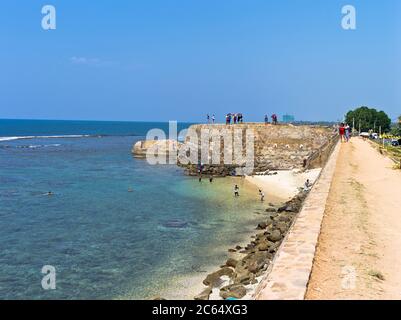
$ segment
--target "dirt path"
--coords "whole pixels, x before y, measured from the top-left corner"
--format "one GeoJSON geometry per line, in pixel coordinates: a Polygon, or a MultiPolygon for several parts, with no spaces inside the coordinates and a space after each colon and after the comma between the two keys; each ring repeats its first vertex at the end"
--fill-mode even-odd
{"type": "Polygon", "coordinates": [[[355,138],[350,142],[341,146],[339,157],[327,204],[316,255],[306,297],[308,299],[401,299],[401,274],[400,270],[401,262],[401,172],[393,169],[393,162],[379,153],[370,143],[359,138],[355,138]]]}

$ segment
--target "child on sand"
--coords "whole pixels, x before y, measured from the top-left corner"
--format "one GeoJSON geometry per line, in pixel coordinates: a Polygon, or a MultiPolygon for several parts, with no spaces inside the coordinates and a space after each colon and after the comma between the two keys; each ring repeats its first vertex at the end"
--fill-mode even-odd
{"type": "Polygon", "coordinates": [[[234,190],[234,195],[235,197],[239,197],[239,189],[238,185],[235,185],[234,190]]]}

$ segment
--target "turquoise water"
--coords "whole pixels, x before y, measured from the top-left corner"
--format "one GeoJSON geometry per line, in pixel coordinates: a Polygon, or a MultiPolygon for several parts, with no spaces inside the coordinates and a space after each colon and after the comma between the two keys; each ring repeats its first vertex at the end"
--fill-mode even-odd
{"type": "Polygon", "coordinates": [[[184,176],[182,170],[175,166],[150,166],[143,160],[133,158],[130,153],[131,145],[142,138],[150,128],[167,128],[167,124],[143,123],[72,122],[0,120],[0,289],[0,299],[100,299],[127,298],[145,299],[174,286],[171,282],[174,277],[193,274],[211,265],[220,265],[225,259],[224,251],[235,244],[254,228],[259,218],[254,212],[262,208],[253,189],[244,187],[240,200],[232,197],[233,182],[217,178],[213,184],[184,176]],[[52,264],[57,270],[57,290],[43,290],[41,286],[41,267],[52,264]],[[48,138],[60,135],[91,135],[87,137],[48,138]],[[28,139],[5,139],[4,137],[35,136],[28,139]],[[52,190],[53,196],[43,195],[52,190]]]}

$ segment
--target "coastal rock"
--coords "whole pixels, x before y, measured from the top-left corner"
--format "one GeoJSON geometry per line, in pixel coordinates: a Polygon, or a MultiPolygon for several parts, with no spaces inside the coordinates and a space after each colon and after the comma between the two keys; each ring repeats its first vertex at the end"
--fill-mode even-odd
{"type": "Polygon", "coordinates": [[[271,233],[267,235],[267,239],[273,242],[275,242],[281,240],[282,237],[280,231],[276,229],[271,232],[271,233]]]}
{"type": "Polygon", "coordinates": [[[139,141],[135,143],[132,149],[132,152],[135,157],[145,158],[148,152],[152,154],[161,155],[167,155],[171,152],[179,153],[177,152],[182,145],[183,144],[175,140],[147,140],[143,141],[139,141]]]}
{"type": "Polygon", "coordinates": [[[237,266],[238,262],[238,261],[232,258],[229,258],[226,262],[226,266],[235,268],[237,266]]]}
{"type": "Polygon", "coordinates": [[[289,229],[289,225],[286,223],[282,221],[279,221],[276,225],[277,229],[279,230],[281,234],[285,234],[288,230],[289,229]]]}
{"type": "Polygon", "coordinates": [[[223,287],[220,291],[220,295],[223,299],[232,298],[240,299],[244,297],[246,294],[246,289],[243,285],[235,284],[233,285],[229,285],[225,287],[223,287]]]}
{"type": "Polygon", "coordinates": [[[239,284],[248,285],[252,283],[255,278],[255,275],[244,268],[243,267],[240,271],[239,269],[234,280],[234,284],[239,284]]]}
{"type": "Polygon", "coordinates": [[[281,214],[278,218],[280,219],[278,219],[279,221],[288,222],[292,220],[293,218],[293,216],[287,213],[285,213],[281,214]]]}
{"type": "Polygon", "coordinates": [[[232,277],[234,273],[233,269],[232,269],[228,267],[225,267],[215,272],[210,274],[204,279],[203,284],[205,284],[207,286],[215,287],[220,285],[222,281],[221,277],[224,276],[232,277]]]}
{"type": "Polygon", "coordinates": [[[273,243],[269,241],[264,241],[260,243],[259,243],[257,247],[258,250],[261,251],[269,251],[269,250],[273,245],[274,247],[274,243],[273,243]]]}
{"type": "Polygon", "coordinates": [[[266,229],[267,225],[265,222],[260,222],[262,223],[259,223],[256,229],[259,230],[261,230],[266,229]]]}
{"type": "Polygon", "coordinates": [[[259,230],[263,230],[267,228],[268,226],[272,224],[272,220],[270,219],[267,220],[263,222],[259,223],[256,229],[259,230]]]}
{"type": "Polygon", "coordinates": [[[194,297],[194,300],[209,300],[210,295],[212,292],[212,288],[210,287],[208,287],[201,292],[201,293],[194,297]]]}
{"type": "Polygon", "coordinates": [[[248,271],[252,273],[256,273],[260,270],[267,264],[268,264],[270,259],[273,258],[271,254],[265,251],[259,251],[251,254],[249,254],[242,260],[246,263],[248,271]]]}

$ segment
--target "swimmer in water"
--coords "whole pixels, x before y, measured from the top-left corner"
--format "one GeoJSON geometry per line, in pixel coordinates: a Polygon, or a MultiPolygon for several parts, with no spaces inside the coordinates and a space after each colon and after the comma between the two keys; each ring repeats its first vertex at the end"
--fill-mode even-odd
{"type": "Polygon", "coordinates": [[[54,194],[50,191],[45,194],[48,196],[52,196],[54,194]]]}
{"type": "Polygon", "coordinates": [[[128,192],[133,192],[133,189],[132,188],[128,188],[128,192]]]}

